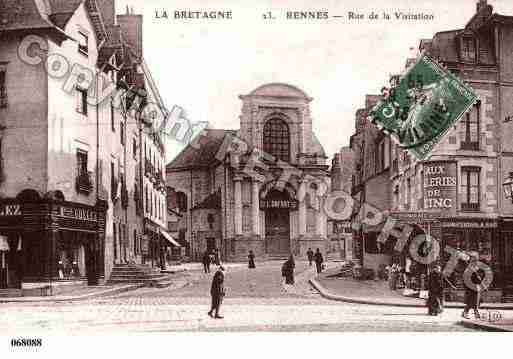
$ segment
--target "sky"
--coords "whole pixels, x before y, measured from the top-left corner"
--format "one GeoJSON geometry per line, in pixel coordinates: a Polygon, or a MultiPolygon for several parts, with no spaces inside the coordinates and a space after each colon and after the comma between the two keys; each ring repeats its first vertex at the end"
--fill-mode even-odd
{"type": "MultiPolygon", "coordinates": [[[[349,146],[349,139],[354,130],[355,111],[364,105],[365,94],[377,93],[388,81],[390,74],[401,73],[407,58],[414,56],[420,39],[433,37],[436,32],[462,28],[475,13],[477,0],[315,0],[254,0],[250,1],[232,0],[117,0],[117,13],[125,13],[127,5],[134,8],[134,13],[144,14],[143,27],[144,57],[152,72],[168,110],[177,105],[185,109],[192,122],[207,121],[212,128],[238,129],[242,102],[238,96],[249,93],[262,84],[274,82],[289,83],[302,89],[312,98],[311,109],[314,130],[330,159],[342,146],[349,146]],[[233,20],[177,20],[172,17],[175,10],[201,10],[232,11],[233,20]],[[344,17],[325,20],[286,20],[286,11],[328,11],[330,17],[334,15],[344,17]],[[434,15],[434,20],[395,20],[394,12],[434,15]],[[348,12],[366,15],[363,20],[348,20],[348,12]],[[271,10],[275,20],[263,20],[263,14],[271,10]],[[380,16],[376,21],[367,18],[372,11],[380,16]],[[383,11],[391,15],[391,20],[383,20],[383,11]],[[169,19],[161,18],[164,10],[169,14],[169,19]]],[[[488,0],[496,13],[513,16],[513,0],[488,0]]],[[[179,142],[169,141],[168,162],[183,148],[179,142]]]]}

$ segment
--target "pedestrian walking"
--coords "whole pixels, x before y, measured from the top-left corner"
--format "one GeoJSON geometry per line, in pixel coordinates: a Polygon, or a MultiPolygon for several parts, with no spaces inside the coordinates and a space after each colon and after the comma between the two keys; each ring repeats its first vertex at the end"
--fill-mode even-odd
{"type": "Polygon", "coordinates": [[[485,276],[482,270],[479,269],[476,263],[479,257],[478,253],[470,253],[470,261],[467,270],[471,270],[470,281],[464,281],[465,286],[465,290],[464,299],[465,307],[461,316],[468,319],[468,314],[471,308],[474,312],[474,316],[477,320],[480,316],[479,309],[481,298],[481,294],[483,287],[482,283],[485,276]]]}
{"type": "Polygon", "coordinates": [[[317,274],[319,274],[322,272],[322,268],[324,260],[319,248],[317,248],[314,257],[315,265],[316,263],[317,274]]]}
{"type": "Polygon", "coordinates": [[[212,300],[210,312],[209,310],[208,314],[209,316],[218,319],[222,319],[223,317],[219,315],[221,303],[225,295],[224,280],[224,272],[223,274],[224,268],[221,266],[219,266],[213,277],[211,288],[211,296],[212,300]]]}
{"type": "Polygon", "coordinates": [[[253,269],[255,269],[256,268],[255,263],[255,256],[252,250],[249,251],[248,260],[248,268],[253,269]]]}
{"type": "Polygon", "coordinates": [[[309,262],[309,266],[312,266],[313,259],[314,257],[314,253],[312,249],[310,247],[307,252],[307,257],[309,262]]]}
{"type": "Polygon", "coordinates": [[[427,302],[428,310],[428,314],[436,316],[443,312],[443,279],[440,266],[436,265],[433,269],[429,276],[428,281],[428,297],[427,302]]]}
{"type": "Polygon", "coordinates": [[[210,271],[211,257],[208,251],[209,250],[205,251],[203,257],[202,256],[202,261],[204,269],[204,271],[206,274],[211,272],[210,271]]]}
{"type": "Polygon", "coordinates": [[[289,259],[283,264],[282,269],[282,276],[285,277],[285,284],[288,284],[293,285],[294,283],[294,273],[295,263],[293,255],[290,255],[289,259]]]}

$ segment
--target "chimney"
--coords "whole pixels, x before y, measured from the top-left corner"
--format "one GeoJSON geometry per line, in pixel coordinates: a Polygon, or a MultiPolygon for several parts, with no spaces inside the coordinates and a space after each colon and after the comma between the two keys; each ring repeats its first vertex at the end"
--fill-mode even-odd
{"type": "Polygon", "coordinates": [[[106,26],[113,26],[116,24],[115,9],[115,0],[97,0],[98,6],[99,6],[102,17],[106,26]]]}
{"type": "Polygon", "coordinates": [[[117,21],[122,30],[123,37],[134,50],[139,58],[142,58],[143,54],[143,46],[142,42],[143,36],[142,32],[143,30],[143,16],[138,14],[133,14],[127,5],[127,14],[119,15],[117,17],[117,21]]]}
{"type": "Polygon", "coordinates": [[[482,9],[487,7],[487,0],[479,0],[476,6],[476,12],[480,12],[482,9]]]}

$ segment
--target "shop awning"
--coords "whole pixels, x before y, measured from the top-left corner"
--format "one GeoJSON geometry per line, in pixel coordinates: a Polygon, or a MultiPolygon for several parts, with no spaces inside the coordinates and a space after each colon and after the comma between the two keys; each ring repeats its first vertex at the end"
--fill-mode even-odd
{"type": "Polygon", "coordinates": [[[173,246],[177,247],[181,247],[181,245],[173,239],[169,233],[165,231],[161,231],[161,233],[173,246]]]}

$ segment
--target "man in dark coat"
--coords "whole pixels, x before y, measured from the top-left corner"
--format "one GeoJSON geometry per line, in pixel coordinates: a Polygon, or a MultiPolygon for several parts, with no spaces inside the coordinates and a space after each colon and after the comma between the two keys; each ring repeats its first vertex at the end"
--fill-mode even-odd
{"type": "Polygon", "coordinates": [[[250,269],[254,269],[256,268],[255,263],[255,256],[252,250],[250,250],[248,256],[248,268],[250,269]]]}
{"type": "Polygon", "coordinates": [[[210,273],[210,268],[211,258],[209,253],[207,249],[204,254],[202,258],[203,268],[204,266],[204,272],[206,273],[210,273]]]}
{"type": "Polygon", "coordinates": [[[324,261],[322,254],[319,248],[317,248],[315,253],[314,258],[316,265],[317,272],[319,275],[322,271],[322,265],[324,261]]]}
{"type": "Polygon", "coordinates": [[[476,253],[471,253],[470,258],[469,267],[466,269],[472,271],[470,278],[471,283],[465,283],[465,290],[464,299],[465,307],[462,314],[463,317],[468,319],[468,313],[472,308],[476,319],[480,317],[479,311],[479,307],[481,299],[481,293],[484,288],[483,284],[483,280],[485,277],[484,271],[480,270],[476,264],[480,256],[476,253]]]}
{"type": "Polygon", "coordinates": [[[314,255],[314,253],[310,247],[307,252],[307,257],[309,262],[309,266],[312,266],[313,259],[314,255]]]}
{"type": "Polygon", "coordinates": [[[441,267],[437,265],[433,269],[429,276],[428,283],[428,289],[429,291],[427,303],[429,315],[437,315],[443,312],[443,279],[441,271],[441,267]]]}
{"type": "Polygon", "coordinates": [[[221,265],[216,272],[213,277],[211,288],[211,292],[212,302],[210,311],[208,313],[209,316],[218,319],[222,319],[223,317],[219,315],[220,307],[223,299],[225,295],[224,280],[224,272],[223,274],[224,269],[221,265]]]}

